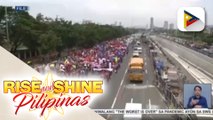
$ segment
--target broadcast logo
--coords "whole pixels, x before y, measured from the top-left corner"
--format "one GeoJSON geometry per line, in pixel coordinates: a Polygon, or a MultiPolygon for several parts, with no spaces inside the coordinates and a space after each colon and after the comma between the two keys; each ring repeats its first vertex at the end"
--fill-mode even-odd
{"type": "Polygon", "coordinates": [[[181,31],[198,32],[203,30],[205,27],[205,12],[203,8],[197,7],[183,7],[178,10],[177,23],[178,29],[181,31]]]}
{"type": "Polygon", "coordinates": [[[64,115],[64,107],[80,106],[84,106],[88,105],[91,101],[92,97],[94,97],[94,94],[102,94],[103,92],[102,86],[104,81],[100,80],[89,79],[75,80],[54,80],[53,78],[53,74],[48,73],[46,79],[42,81],[34,76],[32,80],[22,80],[24,81],[16,80],[4,80],[4,94],[9,94],[11,93],[16,95],[13,97],[13,101],[16,105],[15,104],[16,109],[15,112],[16,116],[19,112],[21,108],[22,110],[25,106],[26,107],[31,111],[37,110],[40,111],[40,116],[46,120],[48,120],[49,117],[51,112],[54,111],[58,112],[59,114],[64,115]]]}

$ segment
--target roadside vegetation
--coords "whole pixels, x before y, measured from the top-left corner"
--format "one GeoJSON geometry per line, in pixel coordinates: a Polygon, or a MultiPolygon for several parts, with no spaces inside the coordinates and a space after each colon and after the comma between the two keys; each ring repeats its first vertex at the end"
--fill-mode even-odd
{"type": "Polygon", "coordinates": [[[11,53],[16,54],[18,48],[22,46],[26,47],[30,51],[37,51],[41,55],[45,55],[52,52],[59,52],[59,53],[65,49],[76,48],[87,48],[104,41],[123,36],[129,34],[129,31],[121,26],[103,25],[92,23],[82,24],[76,23],[72,23],[72,21],[69,21],[62,18],[54,18],[46,17],[40,13],[35,18],[27,12],[21,11],[16,11],[12,8],[8,7],[7,10],[8,17],[7,18],[9,39],[7,39],[5,9],[6,8],[0,5],[0,45],[8,49],[11,53]]]}

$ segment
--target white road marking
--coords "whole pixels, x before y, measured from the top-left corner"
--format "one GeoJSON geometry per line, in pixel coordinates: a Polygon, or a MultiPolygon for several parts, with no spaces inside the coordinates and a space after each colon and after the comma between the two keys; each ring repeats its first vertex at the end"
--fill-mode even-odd
{"type": "Polygon", "coordinates": [[[133,103],[133,98],[131,98],[131,103],[133,103]]]}
{"type": "Polygon", "coordinates": [[[198,66],[197,66],[188,60],[184,58],[181,57],[181,59],[182,59],[193,66],[194,67],[195,65],[197,69],[200,70],[213,78],[213,75],[210,73],[206,71],[198,66]]]}
{"type": "Polygon", "coordinates": [[[147,75],[148,72],[146,68],[145,72],[147,75]]]}
{"type": "MultiPolygon", "coordinates": [[[[156,87],[153,85],[140,85],[134,86],[134,84],[128,84],[130,85],[126,85],[125,88],[128,89],[144,89],[156,87]]],[[[148,81],[148,80],[147,79],[147,81],[148,81]]]]}
{"type": "Polygon", "coordinates": [[[116,95],[112,104],[111,109],[113,109],[115,104],[116,103],[119,92],[125,79],[125,76],[128,70],[128,68],[127,68],[124,74],[121,82],[118,90],[116,95]]]}
{"type": "MultiPolygon", "coordinates": [[[[208,83],[212,84],[213,82],[213,80],[206,75],[201,71],[193,66],[186,62],[175,53],[166,48],[164,48],[165,52],[166,50],[168,54],[169,53],[173,58],[175,58],[187,71],[200,83],[210,84],[208,83]]],[[[212,90],[212,94],[213,96],[213,92],[212,90]]],[[[212,89],[213,91],[213,86],[212,89]]]]}
{"type": "Polygon", "coordinates": [[[145,66],[147,64],[145,61],[145,66]]]}
{"type": "Polygon", "coordinates": [[[151,109],[151,100],[149,98],[149,109],[151,109]]]}

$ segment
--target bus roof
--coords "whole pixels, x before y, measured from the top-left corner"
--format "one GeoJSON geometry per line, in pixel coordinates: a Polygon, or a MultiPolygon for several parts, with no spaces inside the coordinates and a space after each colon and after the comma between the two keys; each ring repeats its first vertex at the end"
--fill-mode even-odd
{"type": "Polygon", "coordinates": [[[142,69],[144,67],[138,66],[131,66],[131,69],[142,69]]]}
{"type": "Polygon", "coordinates": [[[141,58],[131,58],[130,65],[133,64],[138,63],[142,63],[143,65],[143,59],[141,58]]]}

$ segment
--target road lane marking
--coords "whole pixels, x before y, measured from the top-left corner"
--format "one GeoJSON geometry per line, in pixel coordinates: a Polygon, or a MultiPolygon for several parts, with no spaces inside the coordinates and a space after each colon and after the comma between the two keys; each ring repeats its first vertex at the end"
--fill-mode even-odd
{"type": "Polygon", "coordinates": [[[188,63],[191,64],[191,65],[199,70],[200,70],[208,75],[213,78],[213,75],[210,73],[206,71],[198,66],[195,65],[195,64],[184,58],[179,56],[179,57],[188,63]]]}
{"type": "Polygon", "coordinates": [[[146,68],[145,72],[147,75],[148,72],[146,68]]]}
{"type": "MultiPolygon", "coordinates": [[[[118,90],[112,104],[111,109],[113,109],[117,100],[118,96],[118,95],[123,84],[125,79],[125,77],[128,71],[128,66],[124,74],[121,82],[118,90]]],[[[107,120],[112,116],[110,115],[108,115],[107,118],[107,120]]]]}
{"type": "MultiPolygon", "coordinates": [[[[203,56],[207,58],[208,59],[210,59],[205,61],[211,64],[213,64],[213,63],[210,62],[212,58],[201,53],[197,51],[191,49],[182,45],[180,45],[173,41],[168,41],[172,44],[176,44],[180,47],[186,50],[186,51],[194,53],[194,55],[202,55],[197,57],[203,57],[203,56]]],[[[163,37],[164,43],[165,43],[169,40],[164,38],[163,37]]],[[[167,44],[168,44],[168,43],[167,42],[167,44]]]]}
{"type": "MultiPolygon", "coordinates": [[[[124,74],[121,82],[118,90],[112,104],[111,109],[113,109],[115,104],[117,100],[118,95],[123,83],[128,70],[128,66],[124,74]]],[[[107,115],[107,120],[111,117],[111,115],[107,115]]]]}
{"type": "Polygon", "coordinates": [[[151,109],[151,100],[149,98],[149,109],[151,109]]]}
{"type": "MultiPolygon", "coordinates": [[[[172,57],[176,59],[176,61],[180,63],[183,67],[184,68],[190,73],[188,74],[191,74],[196,80],[197,81],[200,83],[204,83],[206,84],[210,83],[211,84],[213,83],[212,79],[203,72],[201,71],[197,68],[195,68],[192,64],[191,66],[190,64],[186,62],[182,59],[175,53],[166,48],[164,48],[165,52],[166,50],[168,54],[169,53],[172,57]],[[190,65],[190,69],[189,68],[190,65]],[[204,79],[205,78],[207,79],[204,79]]],[[[212,90],[212,94],[213,96],[213,92],[212,90]]],[[[213,86],[212,89],[213,91],[213,86]]]]}
{"type": "Polygon", "coordinates": [[[145,66],[147,64],[145,61],[145,66]]]}
{"type": "MultiPolygon", "coordinates": [[[[135,86],[134,84],[132,85],[130,84],[124,87],[127,89],[141,89],[154,88],[156,86],[152,85],[139,85],[135,86]]],[[[148,80],[147,79],[147,81],[148,81],[148,80]]]]}
{"type": "Polygon", "coordinates": [[[111,109],[113,109],[115,104],[116,103],[119,92],[125,79],[126,74],[128,70],[128,68],[127,68],[124,74],[121,82],[118,90],[115,97],[111,107],[111,109]]]}
{"type": "Polygon", "coordinates": [[[133,98],[131,98],[131,103],[133,103],[133,98]]]}

